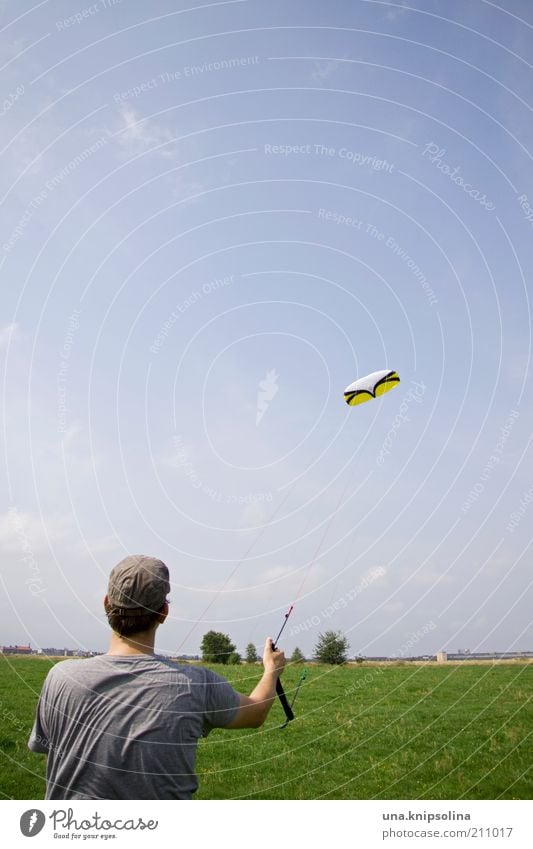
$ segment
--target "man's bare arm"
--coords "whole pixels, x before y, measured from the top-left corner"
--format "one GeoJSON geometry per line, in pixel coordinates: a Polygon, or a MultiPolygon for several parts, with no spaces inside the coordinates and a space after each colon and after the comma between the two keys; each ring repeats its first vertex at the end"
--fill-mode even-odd
{"type": "Polygon", "coordinates": [[[249,696],[240,694],[240,705],[236,715],[232,721],[224,727],[228,729],[257,728],[261,726],[265,721],[276,696],[276,684],[285,664],[285,657],[283,652],[272,649],[272,638],[267,638],[264,649],[263,658],[264,671],[262,678],[249,696]]]}

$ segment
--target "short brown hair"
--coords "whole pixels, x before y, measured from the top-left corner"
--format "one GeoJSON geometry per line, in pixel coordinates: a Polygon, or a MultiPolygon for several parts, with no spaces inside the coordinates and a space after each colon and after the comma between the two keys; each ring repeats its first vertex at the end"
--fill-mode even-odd
{"type": "Polygon", "coordinates": [[[106,604],[105,606],[106,614],[109,624],[113,631],[124,637],[130,637],[137,633],[141,633],[150,629],[156,623],[161,612],[147,611],[143,614],[137,609],[130,611],[136,615],[124,615],[124,608],[119,608],[106,604]]]}

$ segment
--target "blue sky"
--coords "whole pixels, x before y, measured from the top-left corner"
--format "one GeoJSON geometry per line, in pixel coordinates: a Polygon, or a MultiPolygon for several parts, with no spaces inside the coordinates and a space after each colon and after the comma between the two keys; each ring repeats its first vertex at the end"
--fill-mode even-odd
{"type": "Polygon", "coordinates": [[[229,633],[240,648],[276,633],[289,604],[296,602],[283,647],[311,652],[320,630],[344,630],[354,654],[423,654],[438,651],[531,649],[532,390],[530,297],[533,251],[531,6],[525,2],[496,3],[270,2],[173,3],[101,0],[87,3],[0,3],[3,67],[1,224],[3,436],[0,541],[3,642],[105,649],[108,633],[101,605],[108,572],[127,552],[153,554],[167,561],[172,573],[171,617],[159,635],[159,649],[194,653],[209,627],[229,633]],[[396,368],[403,382],[392,394],[358,409],[345,406],[342,390],[357,377],[382,368],[396,368]]]}

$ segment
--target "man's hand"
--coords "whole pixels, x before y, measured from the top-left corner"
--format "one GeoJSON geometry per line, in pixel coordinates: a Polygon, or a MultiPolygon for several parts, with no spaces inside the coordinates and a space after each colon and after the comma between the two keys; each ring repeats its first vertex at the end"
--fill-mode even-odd
{"type": "Polygon", "coordinates": [[[265,643],[263,655],[263,663],[266,674],[267,673],[275,674],[277,678],[281,675],[286,663],[284,652],[273,648],[273,641],[271,637],[268,637],[265,643]]]}
{"type": "Polygon", "coordinates": [[[267,716],[276,696],[276,684],[285,664],[285,656],[283,652],[273,648],[273,639],[269,636],[265,643],[263,655],[264,672],[260,681],[248,697],[240,693],[240,706],[235,717],[225,728],[229,729],[252,728],[260,727],[264,722],[267,716]]]}

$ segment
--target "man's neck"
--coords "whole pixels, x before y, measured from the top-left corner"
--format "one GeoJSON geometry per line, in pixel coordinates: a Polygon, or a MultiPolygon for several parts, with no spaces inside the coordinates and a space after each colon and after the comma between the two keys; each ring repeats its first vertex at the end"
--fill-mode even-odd
{"type": "Polygon", "coordinates": [[[135,635],[131,638],[122,637],[114,632],[112,633],[107,654],[110,655],[131,656],[140,655],[154,655],[155,631],[135,635]]]}

